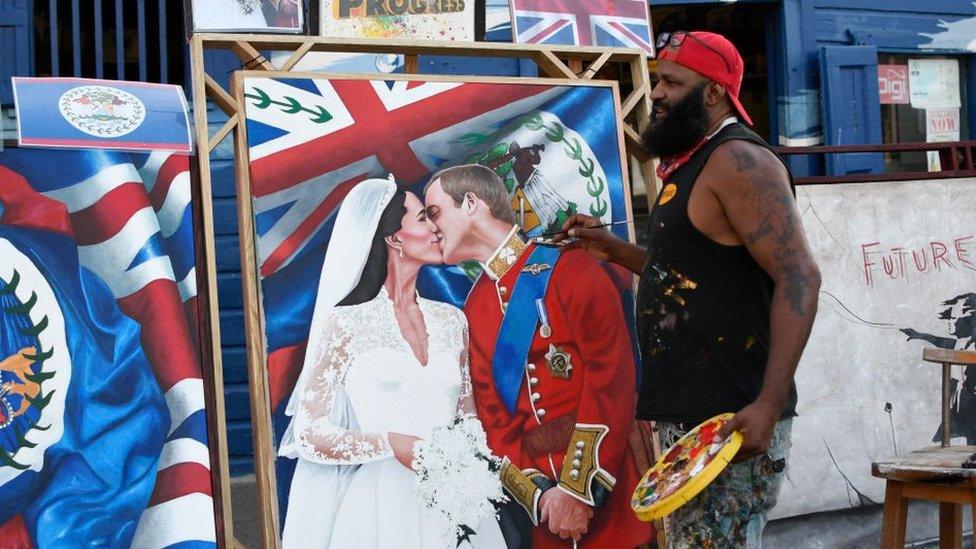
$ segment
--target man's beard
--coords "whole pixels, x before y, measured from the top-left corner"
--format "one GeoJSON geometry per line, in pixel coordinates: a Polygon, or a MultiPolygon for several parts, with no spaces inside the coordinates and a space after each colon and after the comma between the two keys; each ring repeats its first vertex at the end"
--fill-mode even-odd
{"type": "Polygon", "coordinates": [[[659,119],[652,115],[650,123],[641,136],[642,145],[650,155],[665,158],[673,156],[687,151],[693,147],[705,136],[708,126],[704,103],[704,96],[705,84],[694,89],[682,100],[668,109],[663,118],[659,119]]]}

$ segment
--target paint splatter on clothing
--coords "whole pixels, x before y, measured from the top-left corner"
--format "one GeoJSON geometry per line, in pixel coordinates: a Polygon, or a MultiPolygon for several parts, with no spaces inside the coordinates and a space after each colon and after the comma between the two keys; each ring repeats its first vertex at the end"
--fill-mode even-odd
{"type": "MultiPolygon", "coordinates": [[[[770,446],[766,453],[746,461],[729,465],[708,487],[668,517],[667,530],[670,549],[707,549],[732,548],[759,549],[767,514],[775,505],[782,481],[787,474],[786,467],[790,451],[792,419],[784,419],[776,424],[770,446]]],[[[657,422],[662,448],[669,447],[695,425],[657,422]]]]}
{"type": "MultiPolygon", "coordinates": [[[[720,145],[731,140],[744,140],[766,147],[760,138],[740,124],[731,124],[714,136],[666,181],[654,204],[647,227],[648,261],[641,276],[637,299],[638,336],[642,357],[641,381],[637,412],[638,418],[659,421],[698,423],[721,413],[736,412],[755,400],[761,389],[768,357],[773,281],[755,261],[745,246],[728,246],[717,243],[699,231],[689,218],[688,208],[693,188],[711,153],[720,145]]],[[[796,389],[792,387],[782,418],[795,416],[796,389]]]]}

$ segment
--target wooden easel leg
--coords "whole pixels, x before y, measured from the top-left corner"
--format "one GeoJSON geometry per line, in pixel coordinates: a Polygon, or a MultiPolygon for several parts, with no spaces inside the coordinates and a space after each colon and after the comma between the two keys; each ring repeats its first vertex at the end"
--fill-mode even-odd
{"type": "Polygon", "coordinates": [[[971,514],[972,528],[971,532],[973,545],[976,546],[976,488],[973,488],[971,492],[971,514]]]}
{"type": "Polygon", "coordinates": [[[888,480],[886,486],[880,549],[902,549],[905,544],[905,538],[907,519],[907,504],[908,500],[902,497],[902,489],[903,485],[901,482],[888,480]]]}
{"type": "Polygon", "coordinates": [[[940,502],[940,509],[939,527],[940,537],[940,549],[961,549],[962,545],[962,505],[954,503],[944,502],[940,502]]]}

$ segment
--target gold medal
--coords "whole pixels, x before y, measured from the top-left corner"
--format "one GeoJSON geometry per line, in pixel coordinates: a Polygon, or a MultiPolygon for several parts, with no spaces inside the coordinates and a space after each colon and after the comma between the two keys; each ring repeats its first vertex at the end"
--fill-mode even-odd
{"type": "Polygon", "coordinates": [[[548,367],[553,376],[559,378],[569,379],[571,372],[573,368],[570,354],[558,348],[554,345],[550,343],[549,351],[545,356],[548,367]]]}

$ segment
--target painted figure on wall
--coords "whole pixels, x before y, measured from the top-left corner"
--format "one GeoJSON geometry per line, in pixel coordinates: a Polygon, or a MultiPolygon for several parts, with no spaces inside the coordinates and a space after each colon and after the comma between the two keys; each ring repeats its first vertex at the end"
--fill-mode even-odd
{"type": "MultiPolygon", "coordinates": [[[[967,349],[976,348],[976,293],[966,293],[942,302],[942,307],[948,307],[940,312],[938,318],[948,323],[948,335],[944,336],[920,332],[911,328],[900,329],[910,340],[920,340],[942,349],[967,349]]],[[[963,379],[951,379],[952,398],[950,402],[950,425],[952,437],[965,437],[967,445],[976,445],[976,367],[970,366],[965,369],[963,379]]],[[[941,438],[941,423],[932,440],[937,443],[941,438]]]]}

